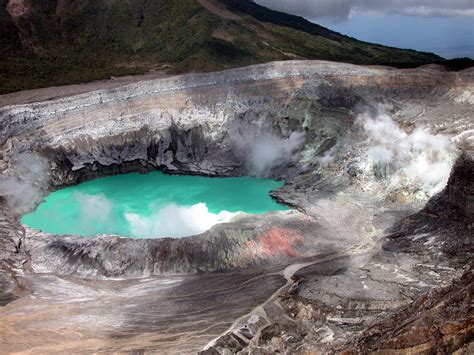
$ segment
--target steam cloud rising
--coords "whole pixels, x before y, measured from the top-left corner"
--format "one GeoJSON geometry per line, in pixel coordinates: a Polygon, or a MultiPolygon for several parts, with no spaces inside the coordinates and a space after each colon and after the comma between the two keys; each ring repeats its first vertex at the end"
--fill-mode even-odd
{"type": "Polygon", "coordinates": [[[113,214],[113,202],[103,194],[93,195],[82,193],[76,193],[72,196],[79,204],[80,207],[78,219],[78,223],[82,226],[91,226],[89,230],[84,230],[87,234],[94,235],[94,229],[92,224],[100,224],[104,233],[114,234],[113,226],[119,221],[115,219],[123,217],[128,225],[128,229],[131,236],[138,238],[183,237],[191,236],[203,233],[218,224],[229,222],[236,218],[242,213],[233,213],[226,211],[222,211],[216,214],[209,211],[208,206],[204,203],[200,203],[190,206],[179,206],[173,203],[157,209],[149,216],[144,216],[136,213],[128,212],[124,213],[122,217],[113,214]]]}
{"type": "Polygon", "coordinates": [[[265,176],[275,167],[291,160],[292,156],[305,140],[305,134],[301,132],[293,132],[287,140],[270,134],[263,134],[252,140],[250,144],[250,155],[251,173],[257,176],[265,176]]]}
{"type": "Polygon", "coordinates": [[[92,232],[93,230],[92,223],[101,223],[105,227],[113,225],[111,220],[112,216],[113,202],[107,198],[104,194],[92,195],[80,192],[74,192],[73,197],[79,204],[80,209],[79,214],[78,223],[83,226],[89,226],[91,230],[87,232],[92,232]]]}
{"type": "Polygon", "coordinates": [[[22,153],[13,158],[13,174],[10,176],[0,177],[0,196],[5,198],[11,213],[18,215],[26,213],[35,207],[42,199],[48,187],[49,177],[49,166],[46,159],[36,154],[26,153],[22,153]]]}
{"type": "Polygon", "coordinates": [[[146,238],[149,237],[183,237],[201,234],[217,224],[229,222],[239,214],[226,211],[222,211],[217,214],[211,213],[205,203],[200,203],[192,206],[179,206],[175,204],[171,204],[157,211],[151,217],[145,217],[132,213],[126,213],[125,217],[129,224],[131,233],[136,237],[146,238]]]}
{"type": "Polygon", "coordinates": [[[306,136],[304,132],[294,131],[287,138],[272,133],[272,128],[270,124],[262,119],[256,119],[242,124],[238,124],[229,128],[230,135],[234,145],[238,152],[246,162],[248,166],[248,174],[259,177],[270,177],[273,169],[282,166],[295,160],[295,154],[305,141],[306,136]]]}
{"type": "Polygon", "coordinates": [[[374,166],[382,176],[392,175],[407,179],[411,182],[419,183],[424,190],[430,195],[441,190],[448,181],[454,157],[455,149],[449,138],[442,135],[433,135],[426,128],[418,127],[408,134],[404,131],[386,114],[380,114],[374,118],[367,115],[359,116],[357,123],[365,132],[368,136],[369,147],[367,153],[374,166]]]}

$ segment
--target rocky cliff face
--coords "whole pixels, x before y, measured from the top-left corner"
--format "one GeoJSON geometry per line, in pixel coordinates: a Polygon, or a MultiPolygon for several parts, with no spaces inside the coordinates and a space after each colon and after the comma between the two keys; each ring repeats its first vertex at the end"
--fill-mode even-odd
{"type": "Polygon", "coordinates": [[[473,271],[468,269],[461,277],[455,279],[449,286],[435,290],[421,297],[412,304],[399,310],[386,318],[382,322],[373,325],[358,338],[356,342],[344,350],[351,353],[364,352],[392,352],[421,353],[433,351],[445,353],[453,353],[457,351],[462,354],[469,354],[473,348],[473,330],[474,318],[470,304],[474,292],[473,271]]]}
{"type": "Polygon", "coordinates": [[[474,152],[468,150],[457,162],[454,167],[453,172],[448,182],[448,186],[445,192],[447,201],[454,206],[459,213],[466,218],[471,227],[474,222],[474,202],[473,198],[474,194],[474,152]]]}
{"type": "MultiPolygon", "coordinates": [[[[106,175],[159,169],[170,173],[233,176],[257,173],[287,181],[285,186],[271,195],[295,210],[250,217],[215,227],[201,235],[185,239],[137,240],[106,236],[88,239],[72,236],[54,236],[20,226],[5,195],[2,205],[4,235],[0,240],[3,255],[2,278],[4,304],[20,296],[0,311],[8,321],[3,333],[2,347],[11,350],[76,351],[120,350],[161,351],[229,351],[327,351],[331,349],[372,349],[364,338],[373,323],[393,324],[386,315],[414,303],[433,289],[449,286],[472,261],[472,189],[473,105],[474,71],[453,72],[431,66],[410,70],[362,67],[324,62],[281,62],[208,74],[193,74],[150,81],[48,101],[0,108],[0,167],[4,176],[20,174],[14,160],[23,153],[37,152],[49,162],[48,190],[106,175]],[[81,320],[84,316],[102,320],[92,329],[81,320]],[[37,307],[32,319],[21,313],[24,307],[37,307]],[[263,144],[277,156],[257,155],[263,144]],[[123,295],[133,291],[138,295],[129,305],[123,295]],[[18,345],[14,341],[23,327],[22,337],[30,340],[18,345]],[[190,295],[176,304],[169,304],[175,295],[190,295]],[[51,334],[61,334],[53,344],[44,343],[51,334]],[[67,304],[69,314],[53,320],[67,304]],[[105,309],[114,311],[114,317],[100,317],[105,309]],[[223,297],[218,300],[208,296],[213,290],[223,297]],[[169,328],[156,328],[157,319],[169,328]],[[72,333],[59,330],[67,324],[72,333]],[[160,304],[167,304],[166,317],[160,304]],[[157,293],[159,302],[148,296],[157,293]]],[[[469,318],[462,318],[456,332],[466,334],[469,318]]],[[[416,336],[410,346],[425,342],[416,336]]],[[[455,342],[453,349],[461,347],[464,341],[455,342]]]]}
{"type": "Polygon", "coordinates": [[[473,194],[472,185],[474,174],[472,151],[465,151],[455,163],[446,187],[438,194],[432,197],[421,211],[402,220],[391,228],[387,239],[383,247],[387,250],[392,250],[412,252],[419,250],[423,250],[426,245],[430,245],[429,249],[424,251],[424,254],[429,254],[434,259],[448,258],[452,264],[458,262],[463,265],[470,257],[474,251],[472,243],[473,230],[472,207],[472,198],[473,194]]]}

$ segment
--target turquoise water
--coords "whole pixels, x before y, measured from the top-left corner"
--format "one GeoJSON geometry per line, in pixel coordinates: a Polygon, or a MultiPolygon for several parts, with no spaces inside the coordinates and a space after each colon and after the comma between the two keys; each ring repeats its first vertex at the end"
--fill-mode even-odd
{"type": "Polygon", "coordinates": [[[30,227],[52,234],[71,234],[87,237],[106,234],[140,238],[163,237],[182,237],[202,233],[216,224],[234,220],[244,213],[257,214],[288,209],[276,202],[268,195],[271,190],[281,187],[284,183],[273,180],[247,177],[235,178],[211,178],[191,176],[176,176],[166,175],[160,172],[152,172],[147,174],[127,174],[103,178],[83,183],[79,185],[62,189],[48,195],[35,211],[22,217],[21,222],[30,227]]]}

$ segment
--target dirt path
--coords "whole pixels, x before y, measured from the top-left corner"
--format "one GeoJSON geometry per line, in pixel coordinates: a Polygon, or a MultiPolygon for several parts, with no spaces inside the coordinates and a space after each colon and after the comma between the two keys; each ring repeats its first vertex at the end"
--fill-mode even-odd
{"type": "Polygon", "coordinates": [[[254,319],[264,319],[268,324],[270,320],[265,309],[271,302],[276,303],[279,307],[278,300],[279,296],[286,290],[290,289],[294,283],[293,276],[299,271],[307,267],[315,264],[327,262],[348,255],[353,255],[350,253],[346,254],[334,253],[321,253],[323,254],[313,256],[309,261],[290,264],[281,271],[274,274],[283,276],[287,282],[277,290],[263,303],[257,306],[248,313],[236,319],[228,329],[220,335],[207,344],[203,349],[208,349],[216,344],[216,341],[227,334],[232,333],[237,337],[244,341],[251,340],[242,335],[240,331],[241,330],[246,327],[247,323],[252,323],[254,319]]]}

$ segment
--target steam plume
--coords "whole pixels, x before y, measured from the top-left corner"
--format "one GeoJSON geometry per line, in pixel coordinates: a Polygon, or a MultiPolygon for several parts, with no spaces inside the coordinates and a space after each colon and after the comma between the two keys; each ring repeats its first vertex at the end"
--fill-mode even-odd
{"type": "Polygon", "coordinates": [[[357,124],[362,127],[368,137],[369,146],[367,153],[374,167],[382,175],[392,175],[407,179],[413,183],[418,183],[430,195],[441,190],[447,183],[454,158],[455,148],[447,136],[431,134],[429,130],[423,127],[418,127],[410,133],[404,131],[386,114],[380,114],[376,117],[372,117],[366,114],[358,117],[357,124]]]}
{"type": "Polygon", "coordinates": [[[36,154],[28,153],[24,153],[18,155],[12,159],[12,175],[8,176],[2,176],[0,179],[0,196],[5,198],[10,209],[10,212],[16,215],[20,215],[26,213],[35,207],[42,199],[48,188],[49,176],[49,166],[46,159],[36,154]]]}
{"type": "Polygon", "coordinates": [[[246,162],[248,166],[248,174],[259,177],[269,177],[273,169],[290,162],[294,161],[297,150],[305,142],[305,133],[301,132],[293,132],[286,138],[283,136],[272,133],[273,129],[270,123],[262,118],[256,119],[252,117],[246,122],[233,122],[229,129],[230,136],[233,142],[237,154],[241,156],[246,162]]]}
{"type": "Polygon", "coordinates": [[[288,139],[280,138],[269,133],[260,135],[251,141],[250,148],[250,154],[251,174],[258,176],[264,176],[269,174],[273,168],[283,164],[283,163],[291,161],[294,153],[301,145],[304,142],[305,134],[301,132],[292,132],[288,139]]]}
{"type": "Polygon", "coordinates": [[[126,213],[125,217],[130,226],[130,232],[136,237],[140,237],[144,238],[151,237],[183,237],[195,235],[205,232],[215,225],[221,223],[229,222],[239,214],[225,211],[215,214],[210,212],[205,203],[201,203],[191,206],[180,206],[171,204],[159,210],[150,217],[145,217],[132,213],[126,213]]]}
{"type": "Polygon", "coordinates": [[[103,222],[108,220],[112,211],[113,206],[113,202],[109,199],[103,194],[91,195],[79,192],[75,192],[72,197],[77,200],[79,204],[80,208],[80,214],[85,223],[92,220],[101,221],[103,222]]]}

